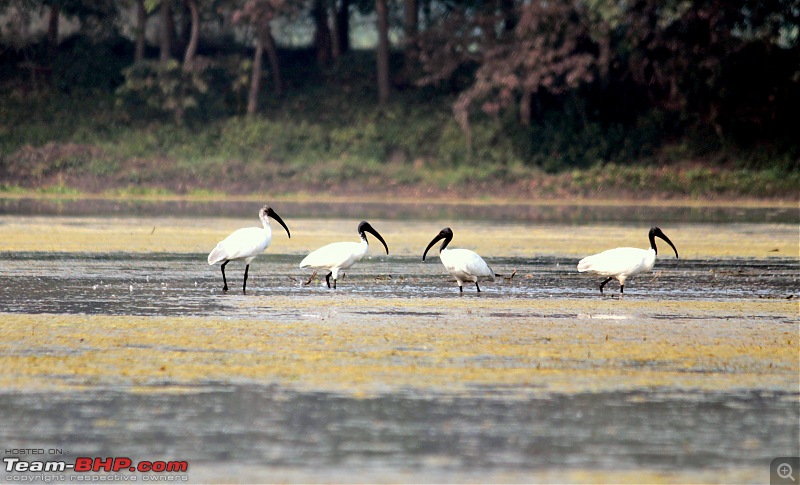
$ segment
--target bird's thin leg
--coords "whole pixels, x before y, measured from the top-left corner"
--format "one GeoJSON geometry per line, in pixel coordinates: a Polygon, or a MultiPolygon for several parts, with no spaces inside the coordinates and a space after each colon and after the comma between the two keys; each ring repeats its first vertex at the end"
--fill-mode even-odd
{"type": "MultiPolygon", "coordinates": [[[[326,275],[325,279],[326,279],[327,286],[330,290],[331,287],[330,282],[330,278],[332,274],[332,272],[330,272],[326,275]]],[[[335,281],[334,282],[335,284],[335,281]]]]}
{"type": "Polygon", "coordinates": [[[600,284],[600,290],[601,294],[603,293],[603,289],[605,285],[613,279],[614,278],[610,276],[600,284]]]}
{"type": "Polygon", "coordinates": [[[624,285],[621,285],[620,288],[620,294],[624,293],[624,285]]]}
{"type": "Polygon", "coordinates": [[[221,266],[221,268],[223,279],[223,283],[224,283],[223,287],[223,291],[226,292],[228,291],[228,287],[226,279],[225,271],[225,267],[228,263],[230,261],[226,260],[221,266]]]}
{"type": "Polygon", "coordinates": [[[477,290],[478,293],[481,292],[480,288],[477,281],[475,283],[477,290]]]}
{"type": "Polygon", "coordinates": [[[304,284],[305,286],[309,285],[313,279],[317,274],[317,273],[316,269],[311,276],[309,278],[304,284]]]}
{"type": "Polygon", "coordinates": [[[334,277],[333,284],[333,289],[336,289],[337,281],[336,277],[335,279],[334,277]]]}
{"type": "Polygon", "coordinates": [[[246,267],[244,274],[243,285],[243,294],[246,294],[246,286],[248,275],[249,267],[249,263],[246,267]]]}
{"type": "Polygon", "coordinates": [[[460,293],[463,293],[463,286],[459,285],[459,289],[460,293]]]}

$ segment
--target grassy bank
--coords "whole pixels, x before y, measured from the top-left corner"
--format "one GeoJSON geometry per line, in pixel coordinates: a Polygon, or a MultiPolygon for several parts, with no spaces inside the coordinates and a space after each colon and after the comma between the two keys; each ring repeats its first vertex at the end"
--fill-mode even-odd
{"type": "MultiPolygon", "coordinates": [[[[306,92],[271,102],[261,117],[224,116],[206,120],[194,119],[182,126],[156,117],[132,122],[130,110],[117,105],[112,96],[102,94],[92,97],[48,95],[33,99],[10,99],[0,109],[0,193],[30,192],[60,194],[229,196],[267,193],[275,195],[323,191],[334,195],[409,194],[456,196],[464,198],[656,198],[797,200],[800,172],[790,159],[754,162],[754,153],[741,153],[741,160],[717,154],[700,157],[688,142],[664,147],[635,161],[624,159],[625,149],[608,158],[598,151],[593,163],[568,164],[558,146],[549,147],[548,156],[530,154],[505,132],[501,122],[475,123],[473,147],[468,147],[445,102],[426,104],[402,95],[384,111],[365,103],[348,105],[344,97],[331,99],[306,92]]],[[[588,158],[604,140],[574,141],[570,149],[588,158]]]]}

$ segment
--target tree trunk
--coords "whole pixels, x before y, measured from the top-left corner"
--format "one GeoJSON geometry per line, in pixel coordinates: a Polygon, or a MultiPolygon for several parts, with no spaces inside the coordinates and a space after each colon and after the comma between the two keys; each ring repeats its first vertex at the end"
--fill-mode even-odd
{"type": "Polygon", "coordinates": [[[264,44],[270,64],[270,68],[274,86],[275,93],[277,96],[281,96],[283,92],[282,79],[276,45],[272,35],[270,27],[268,23],[265,27],[265,33],[264,44]]]}
{"type": "Polygon", "coordinates": [[[431,23],[432,13],[431,0],[420,0],[421,6],[420,10],[426,25],[431,23]]]}
{"type": "Polygon", "coordinates": [[[350,28],[350,0],[341,0],[338,10],[336,12],[336,31],[338,35],[338,41],[340,50],[340,54],[346,54],[350,49],[350,40],[349,36],[350,28]]]}
{"type": "Polygon", "coordinates": [[[160,34],[160,59],[162,62],[170,59],[172,50],[172,39],[173,35],[170,29],[174,29],[174,23],[172,19],[172,15],[169,0],[161,0],[162,2],[160,8],[161,23],[160,34]]]}
{"type": "Polygon", "coordinates": [[[388,15],[387,0],[376,0],[377,30],[378,34],[377,53],[376,51],[377,63],[377,77],[379,104],[384,107],[388,101],[390,92],[389,67],[388,19],[388,15]]]}
{"type": "Polygon", "coordinates": [[[200,17],[198,1],[196,0],[185,0],[189,8],[191,17],[191,32],[185,55],[183,64],[184,70],[191,69],[193,65],[199,41],[199,31],[200,17]]]}
{"type": "Polygon", "coordinates": [[[328,23],[328,17],[327,13],[326,0],[314,0],[313,6],[311,11],[311,15],[315,25],[314,42],[318,62],[321,66],[325,66],[330,62],[331,56],[331,32],[328,23]]]}
{"type": "Polygon", "coordinates": [[[520,111],[520,121],[522,125],[526,127],[530,126],[532,116],[531,112],[532,94],[531,90],[528,89],[524,89],[521,96],[519,113],[520,111]]]}
{"type": "Polygon", "coordinates": [[[404,7],[404,34],[405,38],[404,53],[406,67],[409,66],[413,60],[414,50],[414,40],[418,31],[418,7],[417,0],[405,0],[404,7]]]}
{"type": "Polygon", "coordinates": [[[60,5],[55,2],[51,7],[48,28],[48,52],[51,59],[53,58],[56,52],[59,40],[59,29],[60,5]]]}
{"type": "Polygon", "coordinates": [[[330,0],[331,28],[331,54],[334,61],[338,60],[341,56],[342,52],[341,45],[341,37],[338,31],[339,27],[337,19],[337,15],[336,0],[330,0]]]}
{"type": "Polygon", "coordinates": [[[258,105],[258,99],[261,83],[262,61],[266,37],[265,28],[259,27],[256,42],[256,47],[252,67],[250,90],[248,96],[247,115],[252,116],[257,113],[258,105]]]}
{"type": "Polygon", "coordinates": [[[516,10],[516,5],[514,0],[500,0],[498,7],[502,11],[504,33],[509,33],[515,28],[518,21],[518,13],[516,10]]]}
{"type": "Polygon", "coordinates": [[[137,63],[143,61],[145,56],[145,44],[146,22],[147,15],[145,9],[144,0],[136,0],[136,25],[135,54],[134,61],[137,63]]]}

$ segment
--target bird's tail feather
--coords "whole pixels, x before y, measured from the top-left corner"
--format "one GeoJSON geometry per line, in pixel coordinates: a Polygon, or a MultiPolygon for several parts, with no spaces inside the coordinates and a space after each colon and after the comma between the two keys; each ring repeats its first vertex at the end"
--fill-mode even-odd
{"type": "Polygon", "coordinates": [[[589,271],[591,270],[592,262],[591,257],[586,257],[588,258],[584,258],[578,262],[577,268],[578,272],[584,272],[589,271]]]}
{"type": "Polygon", "coordinates": [[[223,249],[219,244],[211,252],[208,256],[208,264],[211,265],[215,264],[224,260],[226,257],[225,253],[223,249]]]}

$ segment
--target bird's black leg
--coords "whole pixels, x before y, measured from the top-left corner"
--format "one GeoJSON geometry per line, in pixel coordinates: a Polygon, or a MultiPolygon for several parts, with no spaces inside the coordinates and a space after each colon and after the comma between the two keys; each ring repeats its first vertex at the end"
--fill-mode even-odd
{"type": "Polygon", "coordinates": [[[243,287],[243,294],[246,294],[246,286],[248,275],[249,267],[249,263],[246,267],[244,274],[243,287]]]}
{"type": "MultiPolygon", "coordinates": [[[[325,279],[326,279],[327,286],[330,290],[331,287],[330,282],[330,278],[332,274],[332,272],[330,272],[326,275],[325,279]]],[[[334,283],[335,285],[335,280],[334,283]]]]}
{"type": "Polygon", "coordinates": [[[333,283],[333,289],[336,289],[337,285],[337,280],[338,279],[334,278],[333,283]]]}
{"type": "Polygon", "coordinates": [[[601,294],[603,293],[603,289],[605,285],[613,279],[614,278],[610,276],[600,284],[600,290],[601,294]]]}
{"type": "Polygon", "coordinates": [[[621,285],[620,288],[620,292],[621,294],[624,293],[624,285],[621,285]]]}
{"type": "Polygon", "coordinates": [[[226,260],[221,266],[221,268],[223,279],[223,283],[224,283],[223,287],[223,291],[226,292],[228,291],[228,287],[226,279],[225,271],[225,267],[228,263],[230,261],[226,260]]]}
{"type": "Polygon", "coordinates": [[[481,292],[480,288],[477,281],[475,283],[477,290],[478,293],[481,292]]]}
{"type": "Polygon", "coordinates": [[[459,285],[459,289],[460,293],[463,293],[463,286],[459,285]]]}

